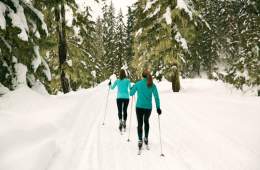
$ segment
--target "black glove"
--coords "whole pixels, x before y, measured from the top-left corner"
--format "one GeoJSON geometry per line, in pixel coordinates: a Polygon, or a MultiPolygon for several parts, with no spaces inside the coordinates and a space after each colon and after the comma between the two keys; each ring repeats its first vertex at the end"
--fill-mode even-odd
{"type": "Polygon", "coordinates": [[[112,83],[111,82],[110,80],[108,84],[110,87],[112,83]]]}
{"type": "Polygon", "coordinates": [[[162,112],[160,108],[158,108],[157,111],[158,115],[161,115],[162,112]]]}

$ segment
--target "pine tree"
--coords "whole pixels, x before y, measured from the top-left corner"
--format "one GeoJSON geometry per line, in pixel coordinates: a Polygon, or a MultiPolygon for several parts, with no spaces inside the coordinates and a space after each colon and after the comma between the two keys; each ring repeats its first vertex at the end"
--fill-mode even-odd
{"type": "Polygon", "coordinates": [[[139,0],[135,5],[135,42],[135,60],[133,65],[137,67],[151,67],[153,75],[158,79],[161,80],[162,76],[165,76],[168,80],[172,81],[173,87],[173,91],[179,91],[180,87],[179,80],[179,73],[185,63],[185,56],[189,55],[188,42],[192,42],[194,38],[195,26],[192,11],[185,2],[187,8],[183,8],[176,3],[176,1],[161,1],[139,0]]]}
{"type": "Polygon", "coordinates": [[[134,22],[134,18],[133,13],[131,7],[128,7],[127,23],[126,30],[126,61],[129,71],[129,75],[132,80],[136,80],[136,74],[134,69],[131,64],[133,60],[134,52],[133,46],[134,44],[133,28],[134,22]]]}
{"type": "Polygon", "coordinates": [[[104,59],[105,61],[104,50],[103,33],[103,25],[102,20],[99,16],[95,24],[95,33],[94,37],[95,41],[94,42],[96,51],[95,56],[96,60],[95,67],[95,72],[93,72],[96,76],[97,77],[93,77],[95,82],[95,83],[99,83],[106,79],[107,78],[105,73],[106,72],[105,67],[104,59]]]}
{"type": "Polygon", "coordinates": [[[126,27],[124,23],[123,18],[124,18],[121,9],[116,19],[116,25],[115,34],[116,32],[115,39],[115,45],[116,49],[115,54],[115,69],[116,73],[119,73],[120,69],[127,63],[126,58],[126,27]]]}
{"type": "MultiPolygon", "coordinates": [[[[95,57],[97,52],[96,48],[94,44],[95,40],[95,32],[94,27],[95,23],[92,21],[90,13],[90,7],[86,6],[85,10],[79,11],[77,6],[75,2],[73,0],[69,1],[66,1],[66,8],[71,12],[72,18],[72,23],[68,17],[68,23],[66,23],[66,31],[67,53],[67,57],[66,61],[63,65],[64,72],[66,72],[66,76],[69,80],[71,90],[76,90],[79,88],[87,88],[93,85],[93,77],[91,72],[95,71],[96,58],[95,57]]],[[[43,53],[46,53],[47,58],[53,76],[53,80],[46,85],[50,93],[56,94],[61,88],[60,73],[59,65],[58,48],[56,44],[58,44],[59,37],[56,30],[59,24],[56,22],[54,17],[55,13],[54,9],[58,2],[54,1],[46,1],[44,2],[39,2],[37,3],[42,9],[45,16],[49,31],[49,38],[51,42],[55,46],[48,46],[43,53]]]]}
{"type": "Polygon", "coordinates": [[[115,73],[116,61],[116,57],[115,59],[116,54],[115,53],[116,49],[115,40],[115,22],[116,24],[115,15],[115,10],[112,1],[111,2],[110,6],[104,5],[103,10],[103,33],[104,51],[104,61],[103,61],[105,64],[104,70],[106,70],[105,75],[106,73],[106,77],[110,76],[111,74],[115,73]]]}
{"type": "Polygon", "coordinates": [[[40,44],[44,42],[45,39],[48,34],[47,28],[42,14],[31,2],[25,2],[21,0],[15,1],[1,1],[0,4],[3,10],[0,17],[5,19],[1,21],[0,30],[0,41],[2,44],[0,48],[0,83],[9,88],[10,89],[14,89],[20,83],[27,84],[32,87],[36,81],[36,76],[43,75],[44,79],[48,81],[51,79],[49,68],[44,58],[39,53],[40,47],[39,49],[40,44]],[[26,80],[20,81],[20,77],[18,67],[23,67],[23,74],[26,74],[26,80]],[[22,21],[23,23],[17,22],[22,21]]]}

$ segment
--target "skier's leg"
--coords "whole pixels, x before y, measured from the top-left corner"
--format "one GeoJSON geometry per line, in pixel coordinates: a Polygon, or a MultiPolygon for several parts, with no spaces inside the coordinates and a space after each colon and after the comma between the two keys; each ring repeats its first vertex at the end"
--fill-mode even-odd
{"type": "Polygon", "coordinates": [[[122,105],[123,103],[121,99],[117,99],[118,115],[118,117],[121,122],[122,119],[122,105]]]}
{"type": "Polygon", "coordinates": [[[151,114],[151,109],[145,109],[144,118],[144,124],[145,134],[145,138],[147,141],[148,144],[149,127],[149,118],[151,114]]]}
{"type": "Polygon", "coordinates": [[[119,122],[119,129],[121,132],[123,124],[122,117],[122,107],[123,103],[122,99],[117,99],[118,114],[119,122]]]}
{"type": "Polygon", "coordinates": [[[123,110],[124,114],[124,120],[126,123],[127,117],[127,110],[129,103],[129,99],[125,99],[124,102],[123,110]]]}
{"type": "Polygon", "coordinates": [[[144,115],[142,110],[144,109],[136,108],[136,112],[138,125],[137,129],[138,135],[139,142],[140,141],[142,141],[142,137],[143,123],[143,116],[144,118],[143,114],[144,115]]]}

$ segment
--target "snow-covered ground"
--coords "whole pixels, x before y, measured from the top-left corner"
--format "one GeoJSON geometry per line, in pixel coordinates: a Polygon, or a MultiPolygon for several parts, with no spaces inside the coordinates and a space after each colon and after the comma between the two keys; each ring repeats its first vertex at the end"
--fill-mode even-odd
{"type": "MultiPolygon", "coordinates": [[[[66,95],[54,96],[42,95],[33,91],[26,87],[21,87],[13,92],[9,92],[0,98],[0,170],[132,170],[254,170],[260,170],[260,97],[244,94],[229,87],[222,83],[202,79],[182,80],[182,91],[178,93],[172,93],[170,84],[165,81],[158,85],[163,113],[161,119],[162,140],[164,157],[160,157],[160,145],[158,129],[158,116],[154,110],[150,119],[150,151],[144,150],[141,156],[137,155],[136,117],[133,110],[130,142],[127,142],[129,126],[129,120],[127,124],[127,133],[120,135],[118,128],[117,112],[115,100],[115,91],[111,92],[109,97],[107,115],[104,126],[102,126],[107,92],[107,81],[95,88],[71,93],[66,95]]],[[[130,106],[128,111],[130,115],[130,106]]]]}

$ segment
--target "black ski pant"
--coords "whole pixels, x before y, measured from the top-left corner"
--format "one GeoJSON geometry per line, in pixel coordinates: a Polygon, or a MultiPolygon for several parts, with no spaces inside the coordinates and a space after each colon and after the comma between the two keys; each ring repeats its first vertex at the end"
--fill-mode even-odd
{"type": "Polygon", "coordinates": [[[152,109],[136,108],[136,113],[137,117],[138,125],[137,129],[138,135],[139,140],[142,140],[143,128],[143,121],[144,123],[145,138],[149,139],[148,138],[149,132],[149,118],[151,114],[152,109]]]}
{"type": "Polygon", "coordinates": [[[127,119],[127,110],[129,102],[129,99],[117,99],[118,114],[119,120],[122,120],[122,111],[123,113],[123,120],[126,121],[127,119]]]}

